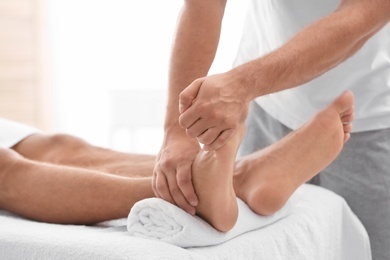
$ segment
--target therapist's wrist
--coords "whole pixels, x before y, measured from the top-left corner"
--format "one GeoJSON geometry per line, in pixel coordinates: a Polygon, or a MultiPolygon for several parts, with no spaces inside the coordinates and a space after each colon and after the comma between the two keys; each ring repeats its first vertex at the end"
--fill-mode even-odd
{"type": "Polygon", "coordinates": [[[241,98],[244,102],[248,103],[259,96],[263,95],[261,90],[264,88],[261,80],[259,80],[260,75],[259,71],[255,69],[252,65],[248,63],[237,67],[229,71],[230,76],[235,83],[235,85],[239,86],[239,91],[241,98]]]}
{"type": "Polygon", "coordinates": [[[178,120],[175,120],[175,122],[166,122],[164,126],[164,135],[167,136],[187,136],[185,129],[182,128],[179,124],[178,120]]]}

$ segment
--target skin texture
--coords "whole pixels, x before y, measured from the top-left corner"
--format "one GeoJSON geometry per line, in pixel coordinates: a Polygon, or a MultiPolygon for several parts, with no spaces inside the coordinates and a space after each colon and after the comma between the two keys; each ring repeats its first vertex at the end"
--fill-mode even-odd
{"type": "Polygon", "coordinates": [[[390,20],[390,2],[386,0],[343,0],[334,12],[303,29],[288,42],[270,54],[247,63],[221,74],[206,76],[217,50],[223,14],[226,2],[222,0],[186,0],[179,18],[171,58],[169,89],[170,102],[168,106],[164,142],[160,154],[165,159],[157,161],[155,174],[153,178],[153,188],[155,195],[167,200],[181,201],[179,205],[191,212],[191,204],[184,202],[195,201],[196,195],[192,187],[191,174],[188,165],[194,161],[196,153],[187,153],[185,157],[186,165],[185,170],[173,171],[178,164],[174,155],[184,154],[191,142],[195,151],[196,140],[204,144],[204,150],[216,150],[226,144],[245,120],[248,112],[248,105],[251,100],[259,96],[298,86],[315,78],[347,59],[362,47],[366,41],[390,20]],[[180,124],[190,138],[175,137],[184,135],[184,131],[177,130],[180,124]],[[163,170],[165,164],[170,165],[169,170],[163,170]],[[173,189],[178,196],[169,191],[173,189]],[[176,108],[179,103],[179,112],[176,108]],[[173,180],[168,182],[163,179],[173,180]]]}
{"type": "MultiPolygon", "coordinates": [[[[111,219],[127,217],[131,208],[137,201],[154,196],[151,185],[155,156],[127,154],[93,146],[78,138],[67,135],[47,135],[37,134],[26,138],[11,149],[0,149],[0,208],[34,220],[54,223],[73,224],[90,224],[111,219]]],[[[198,153],[192,167],[195,189],[199,197],[196,213],[220,231],[228,231],[234,226],[238,215],[236,196],[240,197],[258,214],[269,215],[281,208],[293,192],[303,183],[314,176],[336,158],[342,147],[344,142],[348,140],[353,118],[353,96],[351,92],[346,92],[304,126],[275,144],[263,150],[242,158],[235,164],[235,157],[245,131],[243,125],[232,139],[221,149],[209,152],[202,150],[198,153]],[[296,161],[303,157],[309,159],[296,166],[296,161]]]]}
{"type": "Polygon", "coordinates": [[[207,74],[211,63],[215,56],[215,51],[218,44],[222,19],[226,1],[196,0],[198,1],[185,1],[178,19],[176,34],[173,40],[173,45],[170,63],[169,76],[169,93],[166,117],[164,129],[165,129],[164,140],[157,158],[152,181],[152,185],[155,196],[177,204],[188,212],[194,213],[198,200],[193,188],[191,167],[200,149],[199,143],[193,138],[187,135],[185,130],[180,127],[178,119],[180,114],[179,111],[179,93],[194,80],[207,74]],[[187,29],[192,27],[194,31],[187,29]],[[205,13],[203,8],[208,9],[205,13]]]}
{"type": "Polygon", "coordinates": [[[342,2],[337,10],[331,14],[313,23],[298,33],[288,42],[268,55],[237,67],[225,73],[206,77],[196,80],[180,94],[181,113],[179,121],[181,125],[191,137],[197,137],[206,144],[205,149],[212,150],[220,148],[228,140],[235,130],[236,126],[242,123],[246,118],[249,102],[256,97],[298,86],[315,78],[344,61],[358,51],[371,36],[385,25],[390,20],[390,2],[383,0],[376,1],[368,0],[347,0],[342,2]]]}

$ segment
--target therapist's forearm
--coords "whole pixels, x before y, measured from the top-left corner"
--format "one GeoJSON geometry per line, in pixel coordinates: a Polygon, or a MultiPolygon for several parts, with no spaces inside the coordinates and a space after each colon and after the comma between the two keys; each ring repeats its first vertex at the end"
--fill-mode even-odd
{"type": "Polygon", "coordinates": [[[214,59],[218,45],[220,35],[222,19],[226,2],[226,0],[185,0],[178,21],[177,29],[174,40],[170,63],[169,76],[169,94],[167,112],[165,123],[165,130],[185,133],[178,123],[179,111],[179,95],[191,82],[200,77],[206,76],[214,59]]]}
{"type": "Polygon", "coordinates": [[[339,64],[351,56],[359,50],[369,38],[384,26],[390,20],[390,1],[386,0],[351,0],[343,2],[335,12],[312,24],[298,33],[282,47],[261,58],[239,66],[228,72],[234,76],[238,82],[248,87],[248,91],[252,98],[294,87],[305,83],[315,78],[339,64]]]}

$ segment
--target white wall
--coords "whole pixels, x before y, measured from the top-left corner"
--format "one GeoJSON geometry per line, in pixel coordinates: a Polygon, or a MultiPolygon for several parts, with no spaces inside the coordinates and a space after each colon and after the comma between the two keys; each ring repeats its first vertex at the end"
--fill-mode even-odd
{"type": "MultiPolygon", "coordinates": [[[[136,102],[129,102],[128,107],[123,108],[123,117],[130,118],[143,113],[148,109],[152,109],[154,117],[152,126],[135,130],[131,136],[123,129],[113,131],[111,124],[113,120],[110,103],[110,97],[113,90],[118,89],[134,90],[139,89],[151,91],[161,96],[167,92],[167,67],[172,39],[178,14],[183,1],[144,0],[142,1],[129,0],[47,0],[48,17],[49,47],[51,70],[51,83],[53,87],[55,109],[54,118],[55,131],[71,133],[98,145],[109,146],[126,151],[156,153],[161,145],[162,131],[161,119],[164,114],[164,102],[148,105],[146,98],[138,98],[136,102]]],[[[231,67],[239,41],[247,0],[230,0],[227,4],[220,47],[211,73],[226,71],[231,67]]]]}

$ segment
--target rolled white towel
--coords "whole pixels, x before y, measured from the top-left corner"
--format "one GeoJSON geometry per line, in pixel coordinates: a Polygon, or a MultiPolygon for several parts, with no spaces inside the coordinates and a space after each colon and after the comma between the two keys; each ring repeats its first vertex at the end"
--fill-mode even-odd
{"type": "Polygon", "coordinates": [[[237,198],[239,213],[236,225],[229,231],[225,233],[219,231],[215,229],[209,224],[198,216],[192,216],[180,208],[164,200],[157,198],[151,198],[137,202],[130,211],[127,221],[127,229],[132,236],[158,240],[182,247],[195,247],[219,244],[249,231],[261,228],[289,215],[292,209],[290,200],[281,210],[270,216],[260,216],[255,213],[241,200],[237,198]]]}

